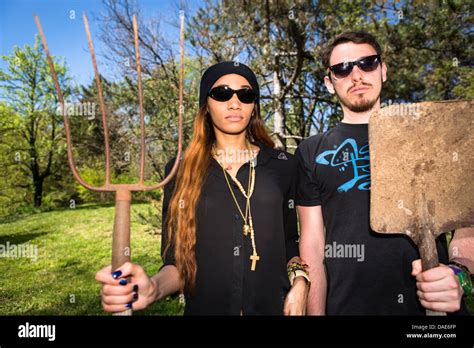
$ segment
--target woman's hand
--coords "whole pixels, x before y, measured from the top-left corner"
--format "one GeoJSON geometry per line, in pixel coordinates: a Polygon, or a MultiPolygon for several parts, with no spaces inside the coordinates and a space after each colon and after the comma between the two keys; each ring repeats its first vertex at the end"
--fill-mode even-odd
{"type": "Polygon", "coordinates": [[[154,302],[156,298],[156,288],[155,284],[145,272],[141,266],[127,262],[112,273],[111,266],[106,267],[97,272],[95,277],[98,282],[102,283],[102,287],[100,292],[101,296],[103,309],[108,312],[121,312],[127,309],[132,308],[136,310],[144,309],[150,304],[154,302]],[[127,283],[127,277],[130,277],[130,283],[127,283]]]}
{"type": "Polygon", "coordinates": [[[305,315],[306,311],[306,304],[309,288],[309,284],[304,277],[301,276],[294,279],[294,283],[292,287],[288,293],[284,305],[284,315],[305,315]]]}

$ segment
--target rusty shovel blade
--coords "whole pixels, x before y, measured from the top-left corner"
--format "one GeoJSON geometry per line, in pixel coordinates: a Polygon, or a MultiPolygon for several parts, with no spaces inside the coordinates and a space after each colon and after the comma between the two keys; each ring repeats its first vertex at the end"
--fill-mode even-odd
{"type": "Polygon", "coordinates": [[[474,211],[472,203],[474,199],[474,118],[472,113],[474,101],[463,101],[423,102],[425,103],[392,105],[381,109],[371,117],[369,123],[369,140],[371,168],[371,193],[370,222],[373,230],[380,233],[398,233],[407,235],[418,245],[422,262],[423,271],[435,267],[439,264],[435,240],[440,234],[456,229],[474,225],[474,211]]]}

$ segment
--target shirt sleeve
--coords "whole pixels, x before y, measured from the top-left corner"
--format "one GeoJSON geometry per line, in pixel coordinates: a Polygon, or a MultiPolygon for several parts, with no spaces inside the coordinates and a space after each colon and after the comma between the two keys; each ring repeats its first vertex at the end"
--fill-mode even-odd
{"type": "Polygon", "coordinates": [[[313,141],[308,140],[314,140],[310,138],[300,144],[296,151],[295,155],[297,162],[296,189],[296,205],[305,206],[316,206],[321,205],[320,191],[319,186],[316,180],[315,169],[314,146],[316,146],[313,141]]]}
{"type": "Polygon", "coordinates": [[[289,188],[284,201],[283,211],[284,223],[287,262],[292,258],[299,255],[299,242],[298,244],[299,237],[297,223],[297,217],[295,203],[296,179],[296,161],[293,156],[291,160],[291,180],[289,188]]]}
{"type": "MultiPolygon", "coordinates": [[[[161,268],[167,265],[176,265],[175,252],[174,233],[171,234],[172,239],[169,247],[165,255],[165,249],[168,242],[168,225],[167,221],[169,204],[172,196],[175,184],[175,176],[169,183],[165,185],[164,190],[163,202],[162,207],[162,222],[161,245],[161,253],[163,264],[161,268]]],[[[165,177],[170,173],[176,159],[174,158],[170,161],[169,161],[165,167],[165,177]]]]}

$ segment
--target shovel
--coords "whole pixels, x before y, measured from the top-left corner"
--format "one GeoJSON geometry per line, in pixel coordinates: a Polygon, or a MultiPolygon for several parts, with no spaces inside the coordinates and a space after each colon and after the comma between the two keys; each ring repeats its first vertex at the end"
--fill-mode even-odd
{"type": "MultiPolygon", "coordinates": [[[[370,117],[369,124],[369,136],[371,175],[371,192],[370,223],[373,230],[380,233],[396,233],[408,235],[419,248],[423,271],[436,267],[439,263],[435,240],[441,234],[457,229],[474,225],[474,211],[473,207],[474,193],[474,119],[473,114],[474,100],[460,101],[427,102],[415,104],[388,105],[370,117]]],[[[445,315],[446,313],[426,310],[426,315],[445,315]]]]}

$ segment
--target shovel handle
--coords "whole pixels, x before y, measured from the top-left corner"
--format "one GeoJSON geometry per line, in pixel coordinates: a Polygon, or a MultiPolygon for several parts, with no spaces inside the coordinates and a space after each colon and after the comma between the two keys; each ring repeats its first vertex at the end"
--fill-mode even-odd
{"type": "MultiPolygon", "coordinates": [[[[130,262],[130,216],[131,194],[129,190],[118,190],[116,193],[115,216],[112,243],[112,272],[122,265],[126,262],[130,262]]],[[[125,311],[112,314],[119,316],[128,316],[132,315],[132,309],[126,309],[125,311]]],[[[128,283],[131,279],[126,279],[128,283]]]]}
{"type": "MultiPolygon", "coordinates": [[[[419,248],[422,266],[422,271],[425,271],[435,267],[439,266],[439,262],[437,250],[436,243],[434,236],[430,233],[431,234],[425,234],[420,243],[419,248]]],[[[426,308],[426,316],[443,316],[447,315],[446,312],[442,312],[434,311],[426,308]]]]}

